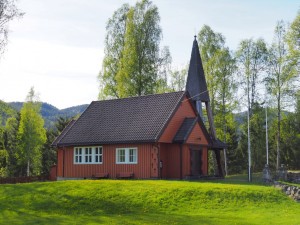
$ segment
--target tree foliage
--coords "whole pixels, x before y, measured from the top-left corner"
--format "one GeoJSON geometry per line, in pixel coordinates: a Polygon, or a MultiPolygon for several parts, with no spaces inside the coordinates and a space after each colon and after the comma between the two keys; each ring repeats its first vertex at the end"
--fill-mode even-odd
{"type": "Polygon", "coordinates": [[[209,26],[205,25],[201,29],[198,34],[198,40],[200,52],[201,57],[206,78],[207,86],[209,92],[213,114],[215,115],[215,108],[216,98],[218,90],[218,86],[220,79],[217,75],[219,75],[218,70],[220,69],[219,66],[217,57],[219,51],[223,50],[225,42],[225,38],[219,33],[215,33],[209,26]]]}
{"type": "MultiPolygon", "coordinates": [[[[236,63],[228,48],[225,45],[225,38],[222,34],[214,32],[209,26],[205,25],[200,31],[198,35],[199,45],[202,60],[207,83],[207,85],[211,101],[212,111],[215,118],[216,131],[219,138],[226,143],[232,141],[231,146],[234,146],[234,140],[227,139],[228,134],[231,134],[233,129],[235,129],[235,124],[230,121],[232,115],[232,111],[236,105],[234,100],[234,96],[236,88],[236,85],[234,81],[234,77],[236,68],[236,63]]],[[[227,161],[226,150],[224,150],[224,155],[225,161],[227,161]]],[[[227,173],[227,165],[225,165],[225,173],[227,173]]],[[[228,151],[233,151],[233,149],[228,148],[228,151]]]]}
{"type": "Polygon", "coordinates": [[[28,176],[31,174],[36,175],[40,174],[41,170],[41,157],[42,155],[41,150],[43,145],[46,141],[46,131],[43,126],[44,126],[44,121],[39,113],[40,113],[40,104],[37,99],[36,95],[32,87],[27,97],[27,102],[23,106],[20,113],[20,123],[18,131],[19,147],[18,154],[17,154],[19,162],[22,166],[26,168],[26,175],[28,176]]]}
{"type": "Polygon", "coordinates": [[[268,56],[268,74],[266,78],[266,86],[268,91],[275,100],[276,104],[277,118],[276,146],[276,153],[277,157],[276,162],[277,168],[281,167],[280,166],[280,155],[281,133],[281,123],[282,111],[287,105],[287,103],[293,102],[293,96],[295,92],[295,88],[294,83],[297,76],[296,68],[293,59],[289,57],[289,54],[286,39],[286,26],[283,21],[279,21],[275,28],[274,37],[274,41],[269,49],[268,56]]]}
{"type": "Polygon", "coordinates": [[[157,7],[147,0],[142,0],[134,6],[124,5],[114,13],[111,19],[109,19],[106,29],[107,31],[105,45],[105,56],[103,62],[102,69],[99,75],[100,85],[100,89],[99,99],[113,97],[118,98],[132,96],[137,96],[165,91],[167,80],[165,75],[166,69],[171,59],[170,54],[168,49],[164,48],[160,54],[160,43],[162,36],[161,28],[159,24],[160,18],[157,7]]]}
{"type": "Polygon", "coordinates": [[[236,53],[236,56],[238,64],[239,73],[242,78],[241,84],[247,96],[248,100],[247,106],[250,110],[250,115],[253,105],[260,100],[260,96],[258,92],[258,85],[262,82],[264,77],[264,73],[266,69],[268,53],[267,50],[267,46],[264,40],[262,39],[255,40],[251,39],[247,39],[240,42],[239,47],[236,53]]]}
{"type": "Polygon", "coordinates": [[[289,48],[290,56],[293,59],[297,66],[298,72],[300,72],[300,10],[299,10],[296,17],[289,27],[287,35],[287,40],[289,48]]]}
{"type": "Polygon", "coordinates": [[[188,66],[185,67],[179,70],[175,70],[171,71],[170,75],[171,85],[171,91],[183,91],[185,89],[187,76],[188,72],[188,66]]]}
{"type": "Polygon", "coordinates": [[[17,136],[20,119],[20,115],[19,114],[15,117],[10,117],[6,122],[4,137],[4,141],[5,149],[7,150],[8,154],[8,166],[7,164],[8,171],[7,175],[10,176],[17,176],[20,172],[17,161],[17,154],[18,140],[17,136]]]}
{"type": "Polygon", "coordinates": [[[51,129],[48,129],[46,132],[47,140],[44,145],[42,149],[42,160],[41,158],[42,163],[41,174],[45,175],[49,175],[51,167],[57,163],[57,155],[56,150],[52,145],[52,144],[56,137],[58,137],[64,129],[72,119],[73,118],[68,117],[64,117],[60,116],[61,117],[58,117],[55,123],[55,128],[51,129]]]}

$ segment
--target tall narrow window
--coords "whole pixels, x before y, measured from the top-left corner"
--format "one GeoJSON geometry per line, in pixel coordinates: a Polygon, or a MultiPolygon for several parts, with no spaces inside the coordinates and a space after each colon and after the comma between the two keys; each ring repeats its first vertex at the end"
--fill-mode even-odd
{"type": "Polygon", "coordinates": [[[138,162],[137,161],[136,159],[137,153],[137,149],[129,149],[129,162],[134,163],[138,162]]]}
{"type": "Polygon", "coordinates": [[[95,150],[95,163],[102,163],[102,147],[96,147],[95,150]]]}
{"type": "Polygon", "coordinates": [[[74,153],[75,159],[75,163],[81,163],[82,161],[82,148],[75,148],[75,155],[74,153]]]}
{"type": "Polygon", "coordinates": [[[91,163],[92,161],[92,148],[90,147],[86,148],[85,149],[85,163],[91,163]]]}
{"type": "Polygon", "coordinates": [[[117,162],[122,163],[126,162],[125,161],[125,149],[118,149],[117,154],[117,162]]]}

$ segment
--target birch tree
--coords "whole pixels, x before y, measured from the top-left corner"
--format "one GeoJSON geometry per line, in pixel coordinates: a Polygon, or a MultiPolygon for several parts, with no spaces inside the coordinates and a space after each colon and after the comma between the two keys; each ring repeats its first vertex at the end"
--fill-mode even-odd
{"type": "Polygon", "coordinates": [[[286,40],[286,26],[283,21],[279,21],[276,26],[274,34],[274,39],[272,44],[269,50],[268,59],[268,75],[266,78],[266,84],[268,91],[275,100],[276,101],[277,121],[276,148],[276,168],[278,169],[280,166],[280,152],[281,132],[282,114],[282,110],[286,107],[288,102],[291,103],[292,101],[292,97],[295,92],[295,82],[297,77],[297,73],[293,59],[289,58],[288,48],[286,40]]]}
{"type": "Polygon", "coordinates": [[[98,78],[100,82],[100,88],[99,99],[102,99],[108,96],[119,98],[119,94],[117,90],[117,83],[116,76],[120,68],[120,61],[121,59],[125,41],[124,38],[126,30],[127,15],[130,8],[128,4],[123,4],[119,9],[115,11],[113,15],[108,21],[106,27],[105,47],[104,52],[105,55],[102,64],[102,69],[99,74],[98,78]]]}
{"type": "MultiPolygon", "coordinates": [[[[251,147],[251,142],[250,123],[252,115],[254,104],[259,100],[258,91],[258,85],[262,82],[263,78],[263,74],[266,69],[267,55],[267,50],[266,43],[261,38],[256,41],[252,39],[242,40],[237,51],[236,56],[239,68],[239,74],[241,74],[243,87],[247,97],[247,135],[248,141],[247,139],[248,147],[247,145],[248,153],[248,178],[251,182],[251,156],[252,152],[251,147]]],[[[254,149],[254,151],[259,151],[259,149],[254,149]]]]}
{"type": "Polygon", "coordinates": [[[39,175],[41,170],[41,150],[43,146],[46,141],[46,131],[43,126],[44,126],[44,121],[40,114],[41,105],[38,100],[33,87],[32,87],[22,108],[20,114],[20,123],[18,131],[19,147],[18,153],[17,155],[19,164],[26,166],[26,176],[35,175],[39,175]]]}
{"type": "Polygon", "coordinates": [[[160,20],[158,9],[150,0],[143,0],[136,3],[135,6],[124,5],[114,13],[113,17],[109,21],[107,27],[107,33],[105,47],[105,55],[102,69],[100,73],[99,78],[101,89],[99,97],[104,98],[110,97],[117,98],[150,94],[157,92],[164,92],[166,87],[167,82],[162,73],[171,59],[168,49],[164,48],[160,53],[160,43],[162,36],[161,28],[159,24],[160,20]]]}

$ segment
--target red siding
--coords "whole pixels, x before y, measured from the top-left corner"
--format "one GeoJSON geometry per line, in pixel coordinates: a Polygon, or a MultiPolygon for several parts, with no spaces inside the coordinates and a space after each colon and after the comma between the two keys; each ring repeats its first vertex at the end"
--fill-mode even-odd
{"type": "Polygon", "coordinates": [[[62,177],[63,175],[63,151],[62,149],[58,149],[57,152],[57,175],[58,177],[62,177]]]}
{"type": "Polygon", "coordinates": [[[62,149],[58,149],[58,159],[59,163],[58,172],[58,176],[70,178],[78,178],[91,177],[98,173],[109,173],[109,178],[116,178],[119,172],[133,172],[135,178],[151,178],[151,166],[150,168],[151,160],[151,150],[154,146],[151,144],[121,144],[117,145],[102,145],[103,149],[103,164],[74,164],[74,147],[68,147],[64,149],[65,153],[64,168],[61,163],[62,159],[61,155],[62,149]],[[138,164],[116,164],[116,148],[120,148],[123,147],[138,147],[138,164]]]}
{"type": "Polygon", "coordinates": [[[165,178],[175,178],[179,179],[180,177],[180,145],[178,144],[161,144],[160,147],[160,158],[163,162],[162,177],[165,178]]]}
{"type": "Polygon", "coordinates": [[[202,130],[201,129],[199,124],[197,122],[194,127],[187,140],[186,143],[191,144],[208,145],[208,141],[204,135],[202,130]]]}
{"type": "MultiPolygon", "coordinates": [[[[78,178],[91,177],[97,173],[109,173],[109,178],[116,178],[118,173],[123,172],[133,172],[135,178],[147,179],[152,178],[159,178],[159,173],[158,160],[163,161],[163,167],[161,171],[161,177],[163,178],[180,179],[180,144],[160,144],[157,148],[153,144],[123,145],[103,145],[103,164],[73,164],[74,156],[74,147],[69,147],[64,149],[58,149],[57,177],[78,178]],[[138,164],[115,164],[116,153],[116,149],[122,147],[138,147],[138,164]],[[63,155],[65,155],[65,163],[63,167],[63,155]],[[64,150],[66,154],[62,154],[64,150]],[[161,155],[158,157],[158,152],[161,155]]],[[[182,177],[184,178],[190,175],[190,144],[182,144],[182,177]]],[[[202,148],[202,169],[203,175],[207,175],[207,147],[203,146],[199,146],[199,149],[202,148]]]]}
{"type": "Polygon", "coordinates": [[[159,171],[158,154],[158,148],[155,146],[151,148],[151,154],[150,152],[151,156],[151,172],[150,177],[153,178],[157,178],[159,175],[159,171]]]}
{"type": "Polygon", "coordinates": [[[202,171],[203,175],[208,175],[208,151],[207,147],[202,147],[202,171]]]}
{"type": "MultiPolygon", "coordinates": [[[[163,161],[162,178],[168,178],[179,179],[180,177],[180,144],[161,144],[160,147],[160,159],[163,161]]],[[[191,175],[191,168],[190,149],[190,145],[186,144],[182,144],[182,178],[184,178],[191,175]]],[[[207,175],[207,147],[199,146],[198,145],[199,150],[202,149],[202,171],[203,175],[207,175]]]]}
{"type": "Polygon", "coordinates": [[[171,119],[168,124],[168,126],[167,126],[159,140],[159,142],[168,143],[172,143],[174,137],[176,133],[180,127],[183,121],[186,117],[195,117],[196,115],[189,101],[185,98],[184,99],[171,119]]]}
{"type": "Polygon", "coordinates": [[[191,163],[190,156],[190,152],[189,145],[185,144],[184,146],[183,144],[183,169],[182,174],[184,179],[185,177],[190,175],[191,163]]]}

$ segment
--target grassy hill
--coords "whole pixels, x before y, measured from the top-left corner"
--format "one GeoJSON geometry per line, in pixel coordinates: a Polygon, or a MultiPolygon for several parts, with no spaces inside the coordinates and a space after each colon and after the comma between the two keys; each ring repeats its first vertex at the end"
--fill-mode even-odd
{"type": "Polygon", "coordinates": [[[21,184],[13,185],[0,185],[0,224],[300,224],[300,204],[295,202],[284,195],[281,191],[269,186],[240,184],[229,184],[225,182],[218,183],[210,182],[169,181],[107,180],[85,180],[83,181],[69,181],[21,184]]]}

